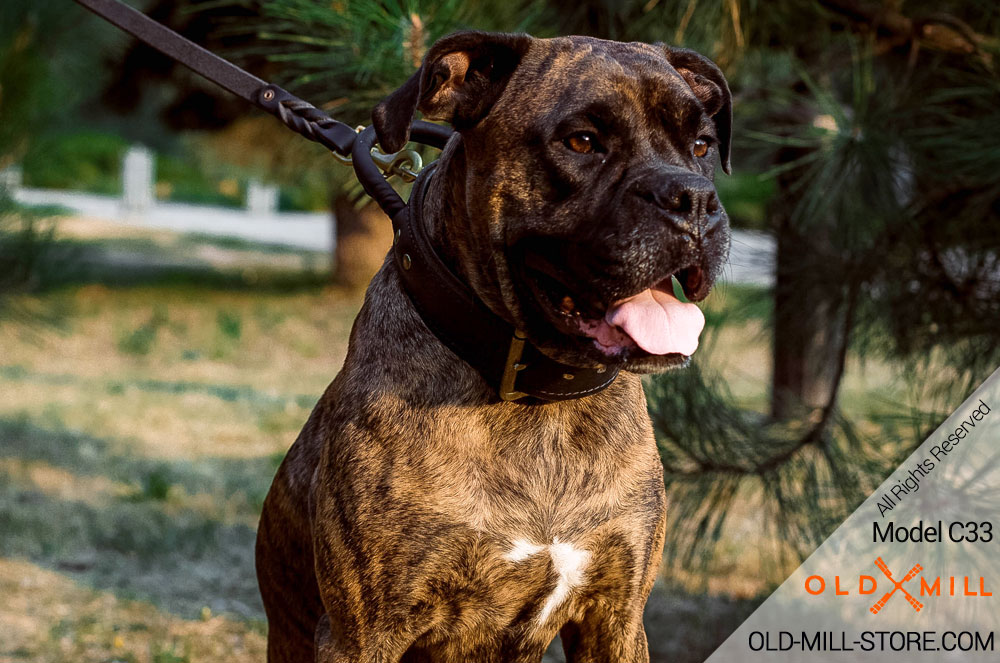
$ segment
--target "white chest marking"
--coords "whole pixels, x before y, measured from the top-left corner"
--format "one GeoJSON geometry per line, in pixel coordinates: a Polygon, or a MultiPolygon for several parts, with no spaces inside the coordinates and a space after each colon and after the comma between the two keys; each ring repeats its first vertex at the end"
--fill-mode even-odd
{"type": "Polygon", "coordinates": [[[512,548],[505,557],[512,562],[520,562],[547,550],[551,558],[554,570],[557,574],[557,585],[546,599],[537,618],[539,623],[544,623],[555,609],[566,599],[572,589],[582,583],[585,568],[590,560],[590,553],[571,544],[562,542],[556,537],[551,544],[546,546],[534,544],[524,539],[514,541],[512,548]]]}
{"type": "Polygon", "coordinates": [[[545,546],[537,545],[523,539],[517,539],[514,543],[512,548],[505,557],[510,561],[515,562],[519,562],[537,554],[545,549],[545,546]]]}

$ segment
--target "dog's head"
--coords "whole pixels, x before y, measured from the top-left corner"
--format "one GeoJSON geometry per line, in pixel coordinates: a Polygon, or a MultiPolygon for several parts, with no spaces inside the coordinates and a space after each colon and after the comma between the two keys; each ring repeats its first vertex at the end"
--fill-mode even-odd
{"type": "Polygon", "coordinates": [[[731,96],[724,76],[712,62],[693,51],[657,44],[623,43],[580,37],[537,39],[524,35],[463,32],[441,39],[428,51],[420,71],[375,109],[373,120],[381,146],[389,152],[403,148],[416,108],[428,118],[449,121],[462,136],[450,159],[461,174],[451,185],[448,214],[464,217],[467,230],[452,238],[459,267],[479,296],[526,334],[537,347],[560,361],[583,367],[615,362],[634,372],[654,372],[683,363],[694,350],[705,319],[695,305],[674,298],[671,278],[676,278],[690,301],[706,297],[727,258],[729,242],[728,218],[717,197],[713,181],[716,154],[729,172],[731,96]]]}

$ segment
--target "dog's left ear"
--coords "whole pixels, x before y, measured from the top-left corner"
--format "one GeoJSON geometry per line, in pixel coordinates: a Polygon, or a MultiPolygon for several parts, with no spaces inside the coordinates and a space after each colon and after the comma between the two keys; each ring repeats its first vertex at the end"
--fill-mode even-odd
{"type": "Polygon", "coordinates": [[[731,173],[730,155],[731,151],[732,116],[732,99],[728,84],[722,72],[714,62],[693,50],[673,47],[663,44],[658,44],[663,48],[670,63],[689,85],[696,96],[702,103],[715,125],[720,148],[720,153],[723,169],[727,174],[731,173]]]}
{"type": "Polygon", "coordinates": [[[531,37],[524,34],[492,33],[468,30],[444,37],[433,45],[426,55],[420,68],[402,86],[379,103],[373,111],[372,118],[380,146],[386,153],[401,150],[409,138],[410,125],[415,111],[419,109],[426,118],[447,121],[460,130],[473,127],[486,115],[503,91],[511,75],[530,45],[531,37]]]}

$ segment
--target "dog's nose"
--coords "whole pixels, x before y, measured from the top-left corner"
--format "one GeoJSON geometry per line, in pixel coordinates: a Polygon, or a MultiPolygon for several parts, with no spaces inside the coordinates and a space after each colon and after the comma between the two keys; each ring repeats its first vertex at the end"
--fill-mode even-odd
{"type": "Polygon", "coordinates": [[[667,220],[680,230],[705,235],[716,229],[725,218],[713,183],[701,175],[689,172],[683,172],[659,177],[636,190],[639,196],[662,210],[667,220]]]}

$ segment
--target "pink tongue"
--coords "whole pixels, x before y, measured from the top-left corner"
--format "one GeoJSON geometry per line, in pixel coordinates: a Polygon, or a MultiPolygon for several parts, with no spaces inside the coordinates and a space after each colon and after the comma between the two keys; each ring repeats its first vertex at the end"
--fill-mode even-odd
{"type": "Polygon", "coordinates": [[[654,355],[673,353],[692,355],[698,346],[700,334],[706,321],[701,310],[694,304],[681,302],[670,293],[653,287],[616,303],[606,313],[605,320],[608,324],[618,326],[628,334],[640,348],[654,355]]]}

